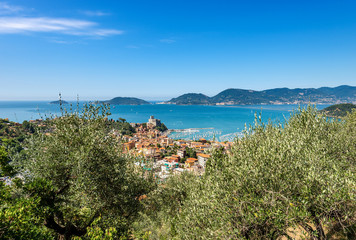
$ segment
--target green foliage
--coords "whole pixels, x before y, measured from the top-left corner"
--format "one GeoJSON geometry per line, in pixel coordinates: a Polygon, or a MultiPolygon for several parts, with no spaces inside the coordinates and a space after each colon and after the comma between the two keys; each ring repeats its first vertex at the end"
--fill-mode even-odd
{"type": "Polygon", "coordinates": [[[19,138],[20,138],[21,141],[23,141],[23,136],[20,136],[22,137],[15,138],[2,138],[1,140],[1,144],[7,151],[12,152],[18,153],[22,151],[23,147],[22,149],[21,143],[19,140],[19,138]]]}
{"type": "Polygon", "coordinates": [[[129,124],[131,123],[126,122],[126,120],[122,118],[118,118],[120,119],[116,121],[112,120],[108,120],[106,123],[108,127],[108,129],[111,129],[116,130],[123,135],[128,135],[132,136],[135,131],[135,129],[129,124]]]}
{"type": "MultiPolygon", "coordinates": [[[[264,125],[260,120],[248,130],[243,138],[234,144],[229,155],[225,155],[218,151],[214,152],[208,162],[205,174],[202,178],[184,179],[180,177],[171,177],[165,186],[148,195],[151,204],[150,209],[157,209],[158,213],[152,216],[144,215],[152,222],[151,229],[162,229],[154,234],[163,239],[273,239],[291,234],[287,231],[301,227],[311,236],[318,239],[326,239],[325,225],[330,224],[339,224],[346,231],[352,229],[356,221],[356,176],[355,172],[356,148],[356,113],[349,115],[345,122],[329,121],[318,114],[317,110],[310,107],[296,112],[285,125],[268,123],[264,125]]],[[[145,231],[151,228],[146,226],[145,231]]]]}
{"type": "Polygon", "coordinates": [[[161,123],[161,125],[156,127],[156,129],[162,132],[166,131],[167,130],[169,129],[164,125],[166,124],[161,123]]]}
{"type": "Polygon", "coordinates": [[[26,121],[23,122],[23,124],[20,124],[3,119],[0,119],[0,145],[4,146],[8,151],[19,153],[23,149],[21,145],[25,138],[34,133],[36,128],[34,125],[26,121]]]}
{"type": "MultiPolygon", "coordinates": [[[[98,217],[92,224],[92,225],[87,228],[87,233],[86,235],[81,237],[75,236],[72,238],[75,240],[83,240],[87,239],[94,240],[112,240],[117,238],[115,238],[117,235],[117,231],[115,227],[110,227],[106,229],[104,229],[97,226],[100,225],[100,221],[103,219],[100,217],[98,217]]],[[[120,237],[120,239],[126,239],[126,237],[120,237]]]]}
{"type": "Polygon", "coordinates": [[[194,148],[191,148],[187,147],[185,148],[187,157],[192,158],[197,158],[196,152],[194,148]]]}
{"type": "Polygon", "coordinates": [[[10,163],[10,159],[7,152],[3,146],[0,146],[0,176],[13,176],[15,173],[14,168],[8,163],[10,163]]]}
{"type": "Polygon", "coordinates": [[[191,189],[191,187],[198,183],[199,179],[194,175],[188,172],[184,172],[183,174],[168,178],[166,182],[158,188],[153,191],[151,191],[147,198],[142,201],[145,207],[141,214],[141,219],[135,223],[134,228],[135,229],[134,234],[137,239],[145,235],[149,235],[151,239],[171,239],[174,237],[175,219],[184,206],[185,201],[191,189]]]}
{"type": "Polygon", "coordinates": [[[124,122],[117,128],[120,130],[121,134],[125,135],[129,135],[132,136],[133,134],[134,132],[135,134],[135,130],[128,122],[124,122]]]}
{"type": "Polygon", "coordinates": [[[122,148],[118,139],[110,134],[111,129],[108,123],[109,109],[106,105],[99,106],[91,105],[85,105],[81,111],[63,112],[62,116],[54,118],[48,122],[48,129],[52,130],[49,134],[44,132],[32,136],[27,142],[26,159],[19,159],[19,164],[23,166],[22,172],[30,186],[37,186],[27,190],[39,195],[43,194],[41,205],[49,209],[45,218],[45,226],[54,231],[65,239],[69,239],[74,236],[87,236],[89,226],[105,229],[115,226],[115,235],[125,235],[136,217],[140,208],[138,197],[146,193],[152,185],[135,166],[133,160],[121,152],[122,148]],[[91,225],[100,215],[101,219],[96,226],[91,225]],[[39,179],[46,179],[45,183],[39,179]]]}
{"type": "Polygon", "coordinates": [[[126,122],[126,119],[122,118],[119,118],[119,121],[123,122],[122,123],[126,122]]]}
{"type": "Polygon", "coordinates": [[[350,113],[354,110],[356,110],[356,104],[346,103],[344,104],[336,104],[328,107],[320,111],[320,112],[324,113],[328,116],[333,117],[344,117],[349,113],[350,113]]]}
{"type": "Polygon", "coordinates": [[[23,121],[22,125],[23,129],[29,132],[30,133],[35,133],[36,128],[35,127],[34,125],[25,120],[26,121],[23,121]]]}
{"type": "Polygon", "coordinates": [[[41,199],[39,196],[21,197],[15,197],[13,193],[14,188],[9,186],[5,186],[3,182],[0,182],[0,239],[31,239],[35,240],[48,239],[54,239],[52,233],[42,225],[43,221],[44,221],[43,217],[44,209],[39,208],[41,199]]]}
{"type": "Polygon", "coordinates": [[[3,138],[8,138],[15,139],[27,133],[27,129],[23,128],[22,125],[9,121],[4,119],[0,119],[0,137],[3,138]]]}
{"type": "Polygon", "coordinates": [[[194,148],[185,147],[187,148],[185,148],[186,154],[186,156],[185,157],[180,159],[179,162],[181,163],[185,163],[185,161],[189,158],[197,158],[196,152],[194,148]]]}

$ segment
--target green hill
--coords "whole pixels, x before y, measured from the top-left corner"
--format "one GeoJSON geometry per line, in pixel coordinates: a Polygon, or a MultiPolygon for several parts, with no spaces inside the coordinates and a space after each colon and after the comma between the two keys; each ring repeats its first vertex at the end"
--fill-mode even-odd
{"type": "Polygon", "coordinates": [[[344,104],[339,104],[333,105],[321,110],[320,112],[324,113],[328,116],[333,117],[344,117],[354,109],[356,110],[356,104],[346,103],[344,104]]]}
{"type": "Polygon", "coordinates": [[[171,99],[169,102],[170,103],[180,105],[207,105],[211,103],[211,101],[209,97],[203,94],[199,93],[189,93],[180,96],[176,98],[171,99]]]}
{"type": "Polygon", "coordinates": [[[104,101],[102,101],[102,103],[106,103],[114,105],[146,105],[150,104],[150,103],[144,100],[136,98],[130,97],[117,97],[110,100],[104,101]]]}

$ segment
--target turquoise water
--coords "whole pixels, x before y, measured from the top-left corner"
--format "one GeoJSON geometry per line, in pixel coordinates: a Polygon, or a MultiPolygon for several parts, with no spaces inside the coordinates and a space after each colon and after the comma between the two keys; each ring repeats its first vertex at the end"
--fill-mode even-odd
{"type": "MultiPolygon", "coordinates": [[[[262,119],[265,123],[269,120],[276,121],[283,121],[289,118],[292,111],[298,108],[298,105],[264,105],[242,106],[188,106],[166,105],[152,104],[154,105],[143,105],[137,106],[119,105],[111,106],[111,118],[116,119],[120,117],[125,119],[129,122],[134,122],[138,123],[147,122],[149,117],[152,115],[156,118],[160,119],[169,129],[182,129],[195,128],[189,133],[175,133],[170,136],[174,138],[191,138],[189,139],[204,137],[211,140],[214,136],[218,140],[222,141],[231,140],[242,132],[246,125],[253,124],[255,118],[255,114],[262,114],[262,119]]],[[[33,101],[29,102],[0,101],[0,118],[8,118],[13,121],[20,122],[33,119],[44,118],[50,114],[59,114],[60,110],[58,105],[52,105],[47,102],[33,101]]],[[[316,108],[321,109],[329,105],[321,105],[316,108]]]]}

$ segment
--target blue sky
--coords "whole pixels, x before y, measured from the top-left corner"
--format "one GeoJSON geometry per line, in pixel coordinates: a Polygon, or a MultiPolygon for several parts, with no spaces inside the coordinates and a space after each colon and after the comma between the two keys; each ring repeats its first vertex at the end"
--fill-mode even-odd
{"type": "Polygon", "coordinates": [[[109,0],[53,0],[49,1],[37,0],[0,0],[0,100],[47,100],[56,99],[60,91],[67,100],[75,99],[78,94],[81,100],[109,99],[118,96],[131,96],[151,100],[164,100],[189,92],[199,92],[211,96],[227,88],[238,88],[258,90],[280,87],[299,88],[344,85],[356,85],[356,1],[338,0],[260,0],[238,1],[211,0],[199,1],[171,0],[109,0]]]}

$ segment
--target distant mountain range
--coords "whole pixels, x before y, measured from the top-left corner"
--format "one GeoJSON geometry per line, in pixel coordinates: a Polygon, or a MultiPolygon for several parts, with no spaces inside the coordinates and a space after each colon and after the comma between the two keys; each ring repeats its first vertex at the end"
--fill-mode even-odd
{"type": "Polygon", "coordinates": [[[306,89],[298,88],[294,89],[284,88],[278,88],[260,91],[237,89],[228,89],[221,92],[215,96],[210,97],[200,93],[188,93],[172,99],[166,102],[162,102],[162,104],[191,105],[243,105],[278,104],[302,104],[313,103],[324,104],[347,103],[347,102],[356,103],[356,87],[344,85],[333,88],[328,87],[314,88],[304,88],[306,89]]]}
{"type": "MultiPolygon", "coordinates": [[[[294,89],[284,88],[278,88],[260,91],[240,89],[227,89],[212,97],[207,96],[201,93],[188,93],[172,99],[168,101],[159,103],[162,104],[191,105],[249,105],[280,104],[306,104],[311,103],[326,104],[349,103],[356,103],[356,87],[352,86],[343,85],[333,88],[328,87],[314,88],[298,88],[294,89]]],[[[99,103],[106,103],[114,105],[147,105],[151,103],[139,98],[129,97],[116,97],[112,99],[104,101],[99,101],[99,103]]],[[[58,103],[56,101],[51,103],[58,103]]]]}
{"type": "Polygon", "coordinates": [[[145,105],[152,104],[144,100],[138,98],[130,97],[116,97],[110,100],[105,101],[101,101],[101,103],[105,103],[115,105],[145,105]]]}

